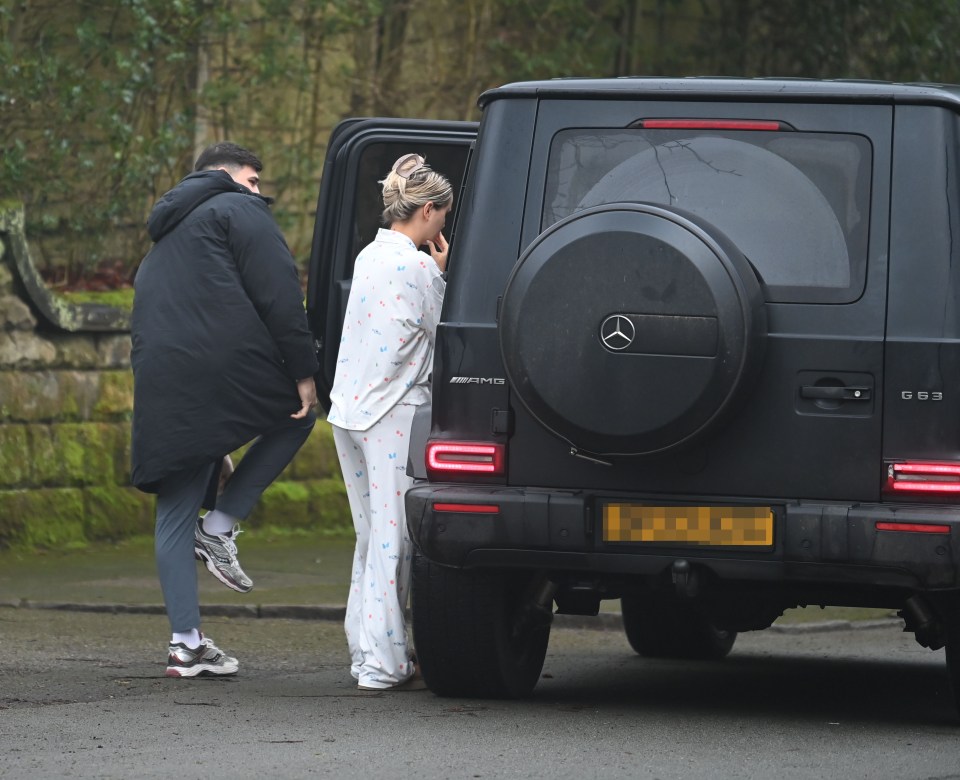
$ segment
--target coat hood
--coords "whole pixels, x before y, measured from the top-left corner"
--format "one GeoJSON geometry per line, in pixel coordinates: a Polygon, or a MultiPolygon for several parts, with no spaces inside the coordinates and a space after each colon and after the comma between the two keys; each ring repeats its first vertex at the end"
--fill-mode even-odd
{"type": "Polygon", "coordinates": [[[269,204],[273,200],[259,195],[236,182],[224,170],[209,170],[191,173],[158,200],[150,214],[147,224],[149,235],[155,243],[172,230],[195,209],[211,198],[222,193],[233,192],[257,198],[269,204]]]}

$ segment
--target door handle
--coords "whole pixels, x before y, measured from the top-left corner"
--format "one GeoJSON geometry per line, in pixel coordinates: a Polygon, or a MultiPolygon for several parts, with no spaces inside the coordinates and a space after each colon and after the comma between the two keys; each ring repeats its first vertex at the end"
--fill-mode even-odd
{"type": "Polygon", "coordinates": [[[805,385],[800,388],[801,398],[810,399],[823,399],[845,401],[869,401],[871,397],[871,388],[863,386],[831,386],[805,385]]]}

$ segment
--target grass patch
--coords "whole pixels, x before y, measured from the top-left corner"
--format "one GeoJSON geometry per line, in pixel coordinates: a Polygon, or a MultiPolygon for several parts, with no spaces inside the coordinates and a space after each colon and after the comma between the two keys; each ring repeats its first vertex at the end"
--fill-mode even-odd
{"type": "Polygon", "coordinates": [[[82,290],[57,292],[55,293],[72,304],[94,303],[121,309],[129,312],[133,309],[134,291],[132,287],[103,291],[82,290]]]}
{"type": "Polygon", "coordinates": [[[256,527],[254,531],[257,539],[267,542],[303,538],[344,539],[354,539],[354,531],[352,527],[315,527],[305,528],[283,527],[269,524],[256,527]]]}

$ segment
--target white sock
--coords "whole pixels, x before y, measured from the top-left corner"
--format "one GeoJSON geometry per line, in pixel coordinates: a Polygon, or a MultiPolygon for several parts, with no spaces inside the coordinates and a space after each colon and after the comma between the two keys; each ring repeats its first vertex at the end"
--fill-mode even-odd
{"type": "Polygon", "coordinates": [[[198,629],[194,628],[187,632],[173,632],[171,642],[173,644],[182,644],[191,649],[195,649],[199,647],[201,639],[198,629]]]}
{"type": "Polygon", "coordinates": [[[203,528],[204,532],[210,535],[225,536],[229,536],[234,526],[239,520],[221,511],[214,509],[206,513],[203,517],[203,528]]]}

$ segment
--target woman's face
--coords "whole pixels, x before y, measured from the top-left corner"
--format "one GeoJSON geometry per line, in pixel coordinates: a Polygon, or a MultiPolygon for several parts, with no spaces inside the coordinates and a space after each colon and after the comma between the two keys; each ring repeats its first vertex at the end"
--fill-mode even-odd
{"type": "Polygon", "coordinates": [[[444,228],[445,224],[446,218],[452,207],[452,201],[443,206],[434,206],[430,211],[428,218],[428,226],[427,224],[428,237],[432,239],[444,228]]]}

